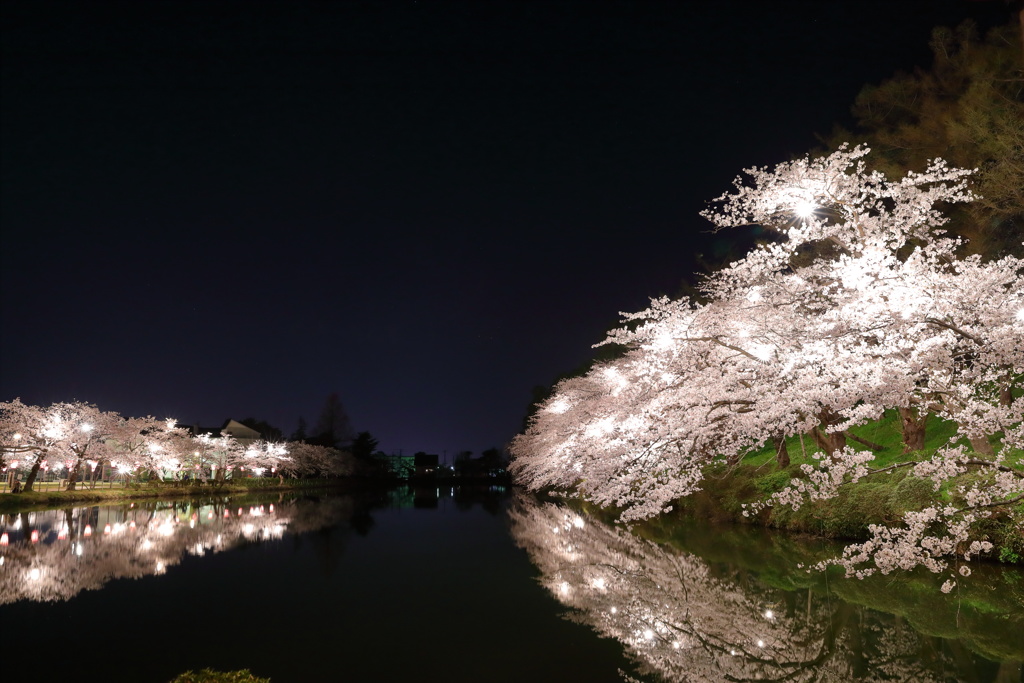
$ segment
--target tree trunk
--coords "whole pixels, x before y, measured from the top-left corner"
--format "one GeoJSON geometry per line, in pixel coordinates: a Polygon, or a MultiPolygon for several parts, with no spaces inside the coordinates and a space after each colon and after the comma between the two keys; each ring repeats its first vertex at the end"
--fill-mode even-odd
{"type": "Polygon", "coordinates": [[[1013,400],[1012,391],[1013,388],[1011,383],[1008,381],[1000,387],[999,403],[1003,406],[1010,406],[1013,400]]]}
{"type": "Polygon", "coordinates": [[[28,492],[33,490],[33,485],[36,478],[42,462],[42,454],[36,456],[35,461],[30,471],[22,488],[22,492],[28,492]]]}
{"type": "Polygon", "coordinates": [[[831,455],[845,448],[846,444],[846,439],[845,434],[841,432],[831,433],[826,432],[822,427],[816,427],[811,431],[811,435],[818,447],[823,451],[831,455]]]}
{"type": "Polygon", "coordinates": [[[76,490],[76,482],[78,478],[78,474],[81,467],[81,459],[77,459],[74,465],[69,469],[68,476],[68,481],[65,491],[72,491],[76,490]]]}
{"type": "Polygon", "coordinates": [[[844,433],[840,432],[830,433],[826,431],[829,426],[835,424],[839,421],[839,417],[828,408],[824,408],[818,415],[821,425],[812,430],[811,434],[819,448],[828,454],[833,454],[845,448],[846,444],[846,438],[844,433]]]}
{"type": "Polygon", "coordinates": [[[924,450],[925,441],[927,414],[923,416],[919,415],[918,410],[912,407],[902,408],[897,408],[901,419],[901,427],[904,447],[902,452],[905,454],[915,451],[924,450]]]}
{"type": "Polygon", "coordinates": [[[776,459],[779,469],[784,469],[790,465],[790,458],[785,438],[786,437],[779,436],[771,438],[775,447],[776,453],[776,459]]]}
{"type": "Polygon", "coordinates": [[[994,453],[993,449],[986,436],[979,436],[975,437],[968,437],[972,447],[976,453],[986,455],[993,455],[994,453]]]}

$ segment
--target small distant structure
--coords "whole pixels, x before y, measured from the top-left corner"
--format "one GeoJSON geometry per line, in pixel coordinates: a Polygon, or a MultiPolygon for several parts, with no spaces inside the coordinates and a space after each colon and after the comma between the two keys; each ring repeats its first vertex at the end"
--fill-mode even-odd
{"type": "Polygon", "coordinates": [[[201,427],[197,425],[189,425],[179,424],[177,427],[187,429],[193,436],[206,435],[217,437],[224,435],[231,435],[242,447],[247,447],[262,438],[259,432],[239,422],[229,418],[224,423],[220,428],[213,428],[201,427]]]}
{"type": "Polygon", "coordinates": [[[231,436],[245,448],[262,438],[259,432],[241,423],[229,418],[219,430],[221,435],[227,434],[231,436]]]}
{"type": "Polygon", "coordinates": [[[414,455],[415,477],[434,477],[437,475],[439,463],[439,456],[436,454],[430,454],[423,452],[419,452],[414,455]]]}

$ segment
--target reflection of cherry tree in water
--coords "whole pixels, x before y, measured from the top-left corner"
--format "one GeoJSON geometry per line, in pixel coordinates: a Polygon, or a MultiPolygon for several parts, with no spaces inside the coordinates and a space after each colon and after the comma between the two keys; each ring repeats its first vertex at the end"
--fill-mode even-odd
{"type": "Polygon", "coordinates": [[[70,599],[83,590],[96,589],[115,578],[136,578],[163,573],[187,555],[202,556],[250,543],[282,538],[286,530],[296,535],[330,525],[351,514],[351,501],[339,498],[321,502],[299,501],[240,505],[222,501],[208,504],[175,503],[171,506],[141,506],[106,508],[78,508],[0,517],[0,605],[21,600],[45,601],[70,599]]]}
{"type": "Polygon", "coordinates": [[[572,612],[566,618],[591,627],[601,635],[619,640],[645,673],[655,673],[671,681],[734,681],[757,680],[815,681],[880,680],[921,681],[955,680],[955,666],[940,652],[934,652],[926,662],[921,656],[922,640],[913,629],[892,618],[808,592],[805,598],[748,580],[750,575],[734,576],[717,571],[697,556],[674,552],[561,507],[521,497],[510,512],[513,536],[542,572],[541,583],[572,612]]]}

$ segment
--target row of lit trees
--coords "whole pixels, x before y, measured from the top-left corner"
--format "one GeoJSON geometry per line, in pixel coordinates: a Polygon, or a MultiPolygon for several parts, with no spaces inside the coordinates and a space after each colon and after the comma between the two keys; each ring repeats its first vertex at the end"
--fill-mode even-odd
{"type": "Polygon", "coordinates": [[[1019,504],[1024,498],[1024,472],[1005,457],[1024,444],[1024,398],[1013,393],[1024,372],[1024,261],[1011,257],[991,261],[961,256],[961,242],[942,233],[941,203],[970,201],[966,172],[936,161],[924,172],[893,181],[864,167],[865,148],[843,149],[826,157],[784,163],[773,169],[748,169],[749,182],[736,181],[736,192],[719,197],[704,215],[720,229],[757,224],[778,236],[710,277],[703,285],[703,301],[658,299],[644,312],[625,315],[625,327],[610,332],[606,342],[626,346],[625,355],[560,383],[513,445],[513,472],[529,487],[574,487],[595,503],[619,507],[625,520],[649,517],[670,509],[672,501],[700,489],[705,466],[716,461],[734,462],[767,440],[783,443],[785,437],[811,433],[827,455],[772,501],[799,506],[804,500],[833,497],[841,485],[868,475],[873,454],[847,446],[847,429],[898,410],[908,453],[924,447],[924,424],[931,414],[956,423],[966,444],[951,443],[926,460],[904,462],[914,476],[931,478],[937,487],[970,469],[984,473],[946,503],[937,492],[933,504],[908,516],[903,527],[874,529],[870,542],[850,548],[843,562],[852,573],[926,565],[937,571],[941,555],[981,553],[991,545],[971,536],[974,521],[999,513],[1020,526],[1019,504]]]}
{"type": "Polygon", "coordinates": [[[100,464],[111,466],[126,478],[150,471],[162,477],[190,476],[204,481],[211,477],[222,481],[231,470],[249,470],[259,476],[268,471],[284,476],[337,475],[351,474],[351,457],[335,449],[302,443],[274,443],[260,440],[246,446],[229,435],[193,434],[172,420],[161,420],[151,417],[124,417],[115,412],[103,411],[91,404],[80,402],[56,403],[48,407],[27,405],[17,399],[0,404],[0,442],[3,469],[28,471],[23,490],[31,490],[40,470],[66,471],[67,489],[74,490],[81,472],[87,467],[92,475],[100,464]]]}

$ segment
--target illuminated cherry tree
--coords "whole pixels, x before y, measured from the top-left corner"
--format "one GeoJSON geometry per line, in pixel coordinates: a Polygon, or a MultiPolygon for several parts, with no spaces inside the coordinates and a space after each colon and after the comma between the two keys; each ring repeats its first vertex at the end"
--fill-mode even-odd
{"type": "Polygon", "coordinates": [[[89,466],[91,472],[110,455],[108,441],[115,431],[119,417],[114,413],[101,411],[93,405],[79,402],[54,404],[45,409],[25,405],[17,400],[0,405],[0,431],[2,435],[5,461],[11,467],[23,454],[28,458],[24,464],[30,468],[25,490],[30,490],[40,468],[67,469],[68,490],[74,490],[82,466],[89,466]]]}
{"type": "Polygon", "coordinates": [[[23,404],[19,399],[0,404],[0,446],[4,469],[28,468],[28,475],[23,489],[30,492],[41,466],[50,466],[47,459],[57,439],[47,434],[47,416],[44,410],[36,406],[23,404]]]}
{"type": "Polygon", "coordinates": [[[234,464],[252,470],[258,477],[268,470],[275,474],[286,463],[292,459],[288,456],[288,448],[286,444],[263,441],[259,441],[248,446],[234,464]]]}
{"type": "Polygon", "coordinates": [[[121,476],[128,477],[139,472],[159,470],[166,459],[180,457],[187,447],[189,439],[186,430],[178,427],[174,419],[160,420],[152,417],[132,418],[118,417],[110,434],[109,447],[110,464],[121,476]]]}
{"type": "Polygon", "coordinates": [[[199,434],[190,439],[181,460],[185,467],[195,472],[198,478],[205,480],[209,471],[216,481],[224,481],[228,472],[237,465],[245,449],[231,434],[223,434],[216,436],[209,434],[199,434]]]}
{"type": "Polygon", "coordinates": [[[624,357],[594,367],[586,376],[564,380],[539,408],[526,432],[514,439],[512,470],[526,486],[576,488],[592,502],[622,508],[622,520],[647,518],[670,509],[672,501],[700,488],[704,467],[714,461],[734,462],[765,440],[810,433],[827,455],[771,502],[799,505],[806,496],[832,497],[841,485],[868,475],[873,454],[849,447],[846,430],[896,408],[903,418],[908,452],[922,448],[924,421],[930,413],[955,421],[973,449],[951,444],[928,461],[903,464],[938,487],[969,468],[986,472],[980,481],[959,492],[961,503],[927,509],[898,529],[877,529],[872,542],[854,547],[842,561],[852,572],[869,573],[864,562],[884,571],[923,564],[938,572],[945,565],[936,556],[975,555],[991,547],[970,535],[973,522],[994,512],[1013,514],[1012,504],[1024,499],[1024,474],[1004,462],[1008,449],[1022,447],[1024,400],[1009,389],[1024,373],[1024,263],[1011,257],[992,262],[958,257],[959,242],[941,234],[944,219],[936,204],[971,200],[966,184],[969,173],[937,161],[925,172],[894,181],[864,169],[865,148],[843,149],[825,158],[788,162],[771,170],[753,168],[703,214],[720,229],[758,223],[779,237],[711,276],[703,285],[707,301],[657,299],[646,311],[624,315],[624,327],[610,332],[606,341],[628,347],[624,357]],[[989,441],[1001,433],[996,449],[989,441]]]}

